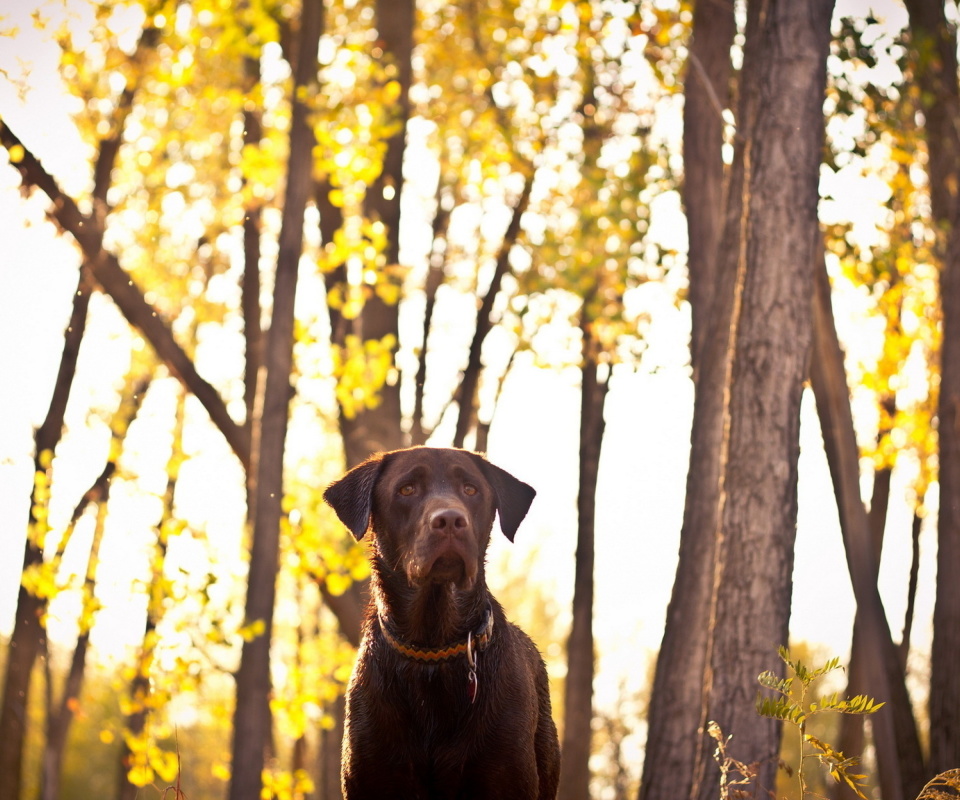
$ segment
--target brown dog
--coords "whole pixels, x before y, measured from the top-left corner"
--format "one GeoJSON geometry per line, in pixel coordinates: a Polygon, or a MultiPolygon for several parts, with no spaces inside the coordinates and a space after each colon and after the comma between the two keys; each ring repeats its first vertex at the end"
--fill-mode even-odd
{"type": "Polygon", "coordinates": [[[496,512],[501,529],[511,542],[536,493],[532,488],[473,452],[419,447],[375,455],[326,489],[324,497],[358,540],[370,529],[374,534],[372,593],[357,660],[347,692],[347,716],[343,748],[342,785],[346,800],[550,800],[556,797],[560,754],[543,661],[530,638],[510,622],[485,585],[484,558],[496,512]]]}

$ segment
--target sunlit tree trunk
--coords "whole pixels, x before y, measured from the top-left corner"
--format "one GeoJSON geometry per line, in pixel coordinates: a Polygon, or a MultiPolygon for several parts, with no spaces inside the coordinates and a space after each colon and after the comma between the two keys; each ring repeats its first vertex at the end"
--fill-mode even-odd
{"type": "MultiPolygon", "coordinates": [[[[387,268],[377,278],[384,283],[399,281],[395,271],[399,264],[401,204],[404,179],[403,166],[408,122],[411,108],[409,94],[412,81],[412,57],[414,40],[415,0],[376,0],[378,45],[385,63],[391,65],[400,87],[396,116],[400,129],[388,142],[381,175],[368,187],[364,212],[370,219],[380,221],[386,228],[387,245],[383,254],[387,268]]],[[[374,408],[361,410],[353,417],[341,416],[340,424],[347,467],[352,467],[375,451],[395,449],[406,444],[401,423],[400,378],[393,366],[384,385],[378,388],[378,405],[374,408]]],[[[399,307],[397,302],[388,302],[374,290],[366,299],[361,314],[354,322],[354,333],[364,341],[380,341],[392,336],[395,354],[399,336],[399,307]]]]}
{"type": "Polygon", "coordinates": [[[316,83],[318,45],[324,18],[323,0],[310,0],[303,4],[297,62],[295,66],[287,182],[279,243],[270,331],[267,337],[262,380],[258,382],[262,396],[254,422],[253,495],[253,526],[246,605],[246,624],[261,627],[260,633],[244,643],[237,677],[237,702],[234,716],[232,774],[229,793],[230,800],[258,800],[266,749],[271,738],[270,689],[270,648],[279,554],[279,532],[283,491],[283,458],[289,411],[293,349],[294,303],[302,244],[305,207],[312,190],[312,157],[313,135],[307,120],[308,110],[298,92],[316,83]]]}
{"type": "Polygon", "coordinates": [[[592,329],[593,323],[588,317],[588,299],[585,298],[580,327],[582,339],[580,445],[579,454],[578,530],[571,632],[567,644],[567,670],[564,693],[564,715],[561,768],[558,800],[585,800],[589,795],[593,708],[592,704],[595,661],[592,621],[593,615],[595,548],[595,516],[598,473],[604,429],[604,408],[609,385],[609,367],[607,376],[600,375],[600,348],[592,329]]]}
{"type": "Polygon", "coordinates": [[[719,452],[723,390],[728,352],[720,346],[732,306],[733,282],[726,275],[722,281],[717,276],[719,238],[723,223],[723,109],[729,105],[731,70],[729,53],[735,29],[733,4],[699,1],[694,6],[693,33],[685,81],[684,132],[684,201],[690,245],[689,262],[690,299],[693,321],[691,352],[696,378],[695,409],[678,566],[655,675],[648,716],[648,732],[640,794],[641,800],[672,800],[689,796],[701,736],[702,698],[710,605],[713,592],[719,452]],[[716,334],[711,337],[704,331],[711,323],[716,334]]]}
{"type": "MultiPolygon", "coordinates": [[[[778,764],[781,724],[755,715],[756,676],[775,664],[777,646],[787,644],[797,507],[797,466],[799,451],[799,409],[812,335],[810,291],[814,260],[821,241],[817,212],[819,170],[823,137],[823,102],[833,0],[756,0],[748,5],[736,159],[740,174],[741,209],[736,231],[726,230],[720,258],[735,263],[735,300],[732,321],[725,338],[731,351],[727,407],[722,445],[716,595],[711,624],[705,720],[716,720],[725,734],[733,736],[728,753],[746,763],[758,763],[758,785],[773,787],[778,764]]],[[[709,746],[700,751],[696,774],[704,776],[697,795],[703,800],[715,798],[717,769],[709,746]]]]}

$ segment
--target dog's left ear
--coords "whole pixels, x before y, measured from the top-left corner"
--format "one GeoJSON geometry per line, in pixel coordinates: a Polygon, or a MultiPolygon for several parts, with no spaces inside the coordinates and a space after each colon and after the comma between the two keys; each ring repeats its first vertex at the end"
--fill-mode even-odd
{"type": "Polygon", "coordinates": [[[340,479],[332,484],[325,490],[323,498],[334,510],[339,518],[353,534],[357,540],[362,539],[369,526],[374,488],[382,467],[382,454],[377,454],[349,471],[340,479]]]}
{"type": "Polygon", "coordinates": [[[476,456],[480,463],[485,476],[494,490],[497,498],[497,507],[501,529],[505,536],[512,542],[519,526],[527,513],[536,493],[532,487],[480,456],[476,456]]]}

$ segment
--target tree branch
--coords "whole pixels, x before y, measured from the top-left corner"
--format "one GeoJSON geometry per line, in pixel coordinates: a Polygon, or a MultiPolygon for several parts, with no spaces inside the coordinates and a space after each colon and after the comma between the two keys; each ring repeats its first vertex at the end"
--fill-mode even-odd
{"type": "Polygon", "coordinates": [[[191,359],[176,341],[169,325],[145,299],[143,293],[120,264],[116,256],[102,248],[102,226],[96,219],[81,212],[75,201],[61,190],[55,180],[6,124],[0,120],[0,142],[11,154],[11,163],[20,173],[24,186],[41,190],[51,199],[52,207],[47,213],[60,228],[73,236],[84,255],[84,266],[101,287],[113,300],[129,323],[141,332],[167,367],[202,404],[244,466],[250,466],[250,441],[243,428],[230,417],[224,402],[215,388],[199,375],[191,359]]]}
{"type": "Polygon", "coordinates": [[[492,312],[494,303],[500,290],[503,278],[510,270],[509,255],[519,236],[521,219],[528,205],[533,182],[533,172],[526,176],[522,192],[513,210],[513,215],[504,235],[491,282],[478,310],[476,328],[469,352],[467,365],[463,373],[457,394],[459,399],[459,412],[454,440],[454,447],[462,447],[467,433],[474,424],[475,416],[475,401],[481,367],[481,351],[484,340],[493,327],[492,312]]]}

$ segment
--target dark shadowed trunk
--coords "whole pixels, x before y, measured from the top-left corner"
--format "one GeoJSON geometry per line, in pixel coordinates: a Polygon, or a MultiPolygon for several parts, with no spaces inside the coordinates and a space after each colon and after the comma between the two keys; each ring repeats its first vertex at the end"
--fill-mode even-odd
{"type": "MultiPolygon", "coordinates": [[[[241,304],[244,327],[245,353],[244,372],[244,398],[246,411],[245,430],[248,437],[252,434],[254,410],[257,392],[257,384],[262,357],[262,338],[260,292],[261,286],[259,268],[261,253],[261,233],[262,203],[254,198],[245,209],[243,228],[244,268],[241,283],[241,304]]],[[[244,110],[244,145],[259,148],[262,131],[261,114],[260,109],[252,106],[244,110]]],[[[245,80],[245,89],[250,92],[258,85],[260,78],[259,60],[249,57],[244,60],[245,80]]]]}
{"type": "MultiPolygon", "coordinates": [[[[736,236],[724,235],[721,260],[735,260],[737,297],[727,338],[731,352],[728,405],[721,454],[717,579],[704,721],[715,720],[726,735],[734,736],[727,752],[744,763],[758,763],[758,784],[773,788],[778,764],[781,724],[756,717],[757,675],[775,664],[777,647],[787,644],[796,521],[800,402],[812,335],[810,292],[814,260],[821,243],[817,214],[819,169],[823,136],[823,102],[833,0],[772,0],[749,4],[738,125],[741,207],[736,236]]],[[[716,798],[716,769],[709,746],[702,748],[696,774],[703,777],[698,796],[703,800],[716,798]]]]}
{"type": "Polygon", "coordinates": [[[937,773],[960,765],[960,622],[960,583],[954,577],[960,573],[960,227],[960,204],[957,189],[960,172],[960,137],[956,127],[960,112],[956,29],[945,17],[944,3],[933,0],[906,0],[917,63],[916,73],[920,91],[929,155],[928,168],[932,215],[938,232],[937,253],[941,260],[940,292],[943,316],[938,413],[940,507],[938,521],[937,580],[934,615],[929,705],[930,725],[930,770],[937,773]]]}
{"type": "MultiPolygon", "coordinates": [[[[41,619],[45,603],[20,585],[14,626],[7,652],[7,664],[0,715],[0,797],[19,798],[31,675],[44,635],[41,619]]],[[[50,463],[62,433],[65,411],[76,369],[77,357],[85,329],[91,291],[85,272],[81,270],[70,319],[66,329],[59,369],[48,411],[43,422],[35,434],[35,486],[31,496],[27,539],[24,551],[23,570],[42,563],[42,538],[47,528],[46,518],[38,519],[38,510],[46,506],[37,496],[40,475],[48,485],[50,478],[50,463]]]]}
{"type": "Polygon", "coordinates": [[[908,800],[916,796],[923,784],[923,761],[899,655],[891,637],[877,586],[878,561],[876,543],[859,492],[859,450],[856,440],[841,350],[834,325],[830,301],[830,287],[821,252],[816,257],[814,312],[815,336],[810,373],[837,502],[847,560],[858,608],[854,657],[860,665],[862,680],[870,693],[887,701],[889,705],[870,717],[883,796],[908,800]]]}
{"type": "Polygon", "coordinates": [[[308,109],[299,97],[300,90],[315,85],[317,78],[317,56],[324,12],[322,0],[310,0],[303,4],[297,62],[294,69],[290,134],[290,151],[276,271],[272,316],[264,356],[265,378],[261,383],[254,426],[253,493],[253,527],[246,604],[246,624],[260,627],[258,634],[244,643],[237,678],[237,699],[234,717],[232,771],[229,794],[230,800],[258,800],[266,749],[271,738],[270,689],[270,648],[279,552],[279,532],[283,491],[283,458],[289,411],[293,349],[294,305],[302,242],[305,207],[312,190],[312,158],[313,134],[308,123],[308,109]]]}
{"type": "Polygon", "coordinates": [[[526,178],[521,194],[514,206],[512,215],[499,250],[491,282],[479,305],[474,335],[470,345],[467,364],[462,375],[457,394],[459,409],[453,447],[463,447],[467,434],[477,429],[477,394],[482,366],[481,356],[483,343],[494,324],[492,316],[493,307],[500,290],[503,278],[510,270],[510,253],[521,231],[521,219],[528,205],[534,177],[530,174],[526,178]]]}
{"type": "Polygon", "coordinates": [[[594,551],[596,494],[599,464],[604,428],[604,407],[609,385],[609,366],[605,377],[600,375],[599,346],[593,334],[591,321],[586,319],[588,302],[585,298],[581,321],[582,342],[580,447],[579,458],[578,527],[572,621],[571,630],[567,645],[567,671],[564,696],[564,716],[561,771],[558,800],[584,800],[589,797],[593,683],[595,660],[592,624],[594,587],[594,551]]]}
{"type": "Polygon", "coordinates": [[[696,394],[690,458],[678,565],[648,713],[648,733],[640,795],[641,800],[672,800],[689,796],[701,740],[702,698],[709,618],[714,579],[715,544],[723,390],[727,367],[724,331],[728,328],[734,293],[732,276],[717,276],[719,238],[723,223],[722,109],[728,105],[731,68],[729,53],[735,28],[733,3],[697,2],[694,9],[693,34],[685,84],[684,131],[684,202],[688,225],[690,300],[694,322],[690,356],[695,366],[696,394]],[[700,331],[712,324],[712,337],[700,331]]]}

